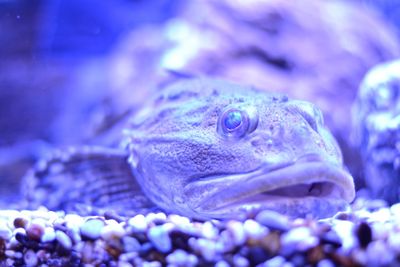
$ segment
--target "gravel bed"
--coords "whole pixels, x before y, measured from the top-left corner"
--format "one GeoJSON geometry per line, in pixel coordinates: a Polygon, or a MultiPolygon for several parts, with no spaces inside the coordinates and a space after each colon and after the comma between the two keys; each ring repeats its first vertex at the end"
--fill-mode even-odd
{"type": "Polygon", "coordinates": [[[263,211],[249,215],[241,220],[207,221],[203,222],[172,214],[156,213],[141,214],[128,218],[109,213],[102,216],[83,217],[73,214],[49,211],[43,208],[33,211],[0,210],[0,266],[116,266],[120,267],[139,266],[215,266],[219,267],[232,266],[244,267],[249,266],[316,266],[320,267],[341,266],[400,266],[400,203],[389,207],[383,201],[358,199],[353,204],[351,210],[337,214],[334,218],[321,220],[303,219],[291,219],[271,211],[263,211]]]}

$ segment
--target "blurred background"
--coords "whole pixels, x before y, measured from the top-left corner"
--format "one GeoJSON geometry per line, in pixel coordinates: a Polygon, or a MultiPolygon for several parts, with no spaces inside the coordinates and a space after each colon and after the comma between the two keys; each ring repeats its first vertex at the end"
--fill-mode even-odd
{"type": "MultiPolygon", "coordinates": [[[[169,78],[168,70],[199,75],[221,77],[243,83],[249,83],[267,90],[284,92],[293,97],[313,101],[324,111],[326,121],[341,145],[346,163],[355,177],[363,177],[357,154],[349,140],[351,129],[350,110],[360,82],[367,70],[378,63],[399,57],[400,2],[392,0],[315,1],[311,0],[293,1],[230,0],[176,1],[160,0],[117,0],[111,1],[77,0],[0,0],[0,193],[17,200],[20,178],[33,163],[54,148],[91,143],[123,116],[135,111],[157,89],[157,85],[169,78]]],[[[363,185],[362,179],[357,179],[359,188],[363,185]]]]}

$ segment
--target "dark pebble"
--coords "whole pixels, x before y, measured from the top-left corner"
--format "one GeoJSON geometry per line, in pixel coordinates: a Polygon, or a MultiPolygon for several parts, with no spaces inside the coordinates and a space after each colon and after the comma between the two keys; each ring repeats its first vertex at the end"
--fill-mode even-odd
{"type": "Polygon", "coordinates": [[[312,248],[308,251],[307,252],[307,261],[312,264],[314,265],[316,264],[325,258],[325,255],[323,247],[320,245],[313,248],[312,248]]]}
{"type": "Polygon", "coordinates": [[[149,253],[150,251],[154,249],[153,245],[149,242],[143,244],[142,245],[139,251],[139,255],[142,257],[149,253]]]}
{"type": "Polygon", "coordinates": [[[297,252],[290,257],[290,261],[294,266],[298,267],[302,267],[306,266],[306,259],[304,254],[297,252]]]}
{"type": "Polygon", "coordinates": [[[23,245],[26,245],[29,240],[29,239],[25,234],[21,233],[16,233],[15,238],[17,241],[23,245]]]}
{"type": "Polygon", "coordinates": [[[13,223],[14,227],[17,228],[26,228],[27,224],[28,224],[28,220],[27,220],[23,218],[16,218],[13,223]]]}
{"type": "Polygon", "coordinates": [[[368,245],[372,240],[372,231],[369,225],[365,222],[362,222],[357,226],[356,231],[356,235],[358,239],[359,243],[362,248],[366,248],[368,245]]]}
{"type": "Polygon", "coordinates": [[[6,259],[5,258],[6,243],[5,240],[4,240],[0,238],[0,260],[6,259]]]}
{"type": "Polygon", "coordinates": [[[40,225],[36,224],[31,224],[26,230],[28,238],[32,240],[39,241],[40,241],[42,236],[43,236],[44,232],[44,228],[40,225]]]}
{"type": "Polygon", "coordinates": [[[173,246],[175,249],[178,248],[185,250],[188,248],[188,241],[191,236],[192,238],[192,236],[188,234],[178,230],[174,230],[170,232],[170,236],[172,241],[173,246]]]}
{"type": "Polygon", "coordinates": [[[271,258],[272,255],[260,247],[251,247],[248,252],[248,254],[247,256],[250,261],[251,265],[254,266],[262,263],[271,258]]]}

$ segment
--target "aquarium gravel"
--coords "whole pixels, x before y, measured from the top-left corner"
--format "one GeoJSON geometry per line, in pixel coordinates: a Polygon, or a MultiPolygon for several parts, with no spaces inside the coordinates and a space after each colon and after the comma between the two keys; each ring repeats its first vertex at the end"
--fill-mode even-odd
{"type": "Polygon", "coordinates": [[[305,219],[292,219],[271,211],[254,212],[239,220],[222,220],[198,221],[173,214],[157,213],[139,214],[132,217],[124,217],[108,212],[101,216],[83,216],[50,211],[44,208],[33,211],[0,210],[0,256],[1,266],[116,266],[120,267],[139,266],[216,266],[220,267],[231,266],[245,267],[250,266],[316,266],[320,267],[341,266],[392,266],[400,263],[400,203],[389,207],[383,201],[358,198],[349,211],[338,213],[335,217],[321,220],[305,219]]]}

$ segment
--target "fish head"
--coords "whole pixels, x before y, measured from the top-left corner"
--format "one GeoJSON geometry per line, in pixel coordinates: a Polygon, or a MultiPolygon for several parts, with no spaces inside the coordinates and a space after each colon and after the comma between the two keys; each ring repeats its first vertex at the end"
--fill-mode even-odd
{"type": "Polygon", "coordinates": [[[323,124],[322,114],[313,104],[304,101],[289,100],[287,96],[280,94],[266,93],[249,86],[243,86],[220,80],[206,79],[194,79],[175,83],[164,90],[162,94],[153,101],[149,108],[132,120],[126,131],[131,157],[130,161],[134,173],[145,193],[155,204],[169,211],[199,218],[221,218],[234,217],[241,213],[256,209],[270,209],[293,216],[305,216],[322,217],[331,215],[343,207],[354,198],[354,186],[352,178],[343,166],[341,153],[335,140],[323,124]]]}

